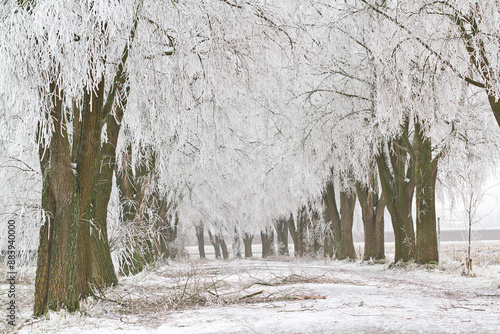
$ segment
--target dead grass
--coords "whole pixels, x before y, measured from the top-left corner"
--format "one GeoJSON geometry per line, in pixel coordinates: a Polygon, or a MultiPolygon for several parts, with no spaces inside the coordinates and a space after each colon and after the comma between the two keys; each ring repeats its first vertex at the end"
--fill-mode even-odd
{"type": "MultiPolygon", "coordinates": [[[[299,300],[317,299],[323,296],[314,296],[307,284],[339,284],[344,283],[352,285],[360,283],[340,280],[334,271],[315,271],[304,265],[304,260],[290,260],[285,264],[282,260],[280,266],[286,265],[286,270],[271,261],[196,261],[172,262],[168,266],[162,265],[154,266],[133,277],[120,277],[120,284],[90,297],[81,304],[81,314],[94,318],[113,319],[117,321],[132,322],[153,328],[165,316],[182,310],[205,307],[221,307],[225,305],[267,303],[271,305],[278,305],[299,300]],[[300,268],[307,268],[307,271],[294,270],[294,261],[300,261],[300,268]]],[[[34,295],[34,269],[31,275],[26,275],[18,284],[17,290],[19,294],[17,300],[20,310],[19,324],[41,320],[30,320],[34,295]]],[[[477,241],[473,243],[472,256],[475,266],[500,265],[500,242],[477,241]]],[[[465,260],[465,245],[462,241],[441,243],[444,261],[452,264],[456,267],[465,260]]],[[[393,245],[386,244],[386,251],[389,255],[393,249],[393,245]]]]}
{"type": "Polygon", "coordinates": [[[198,261],[189,263],[175,263],[165,271],[165,267],[150,270],[139,275],[143,276],[123,278],[121,284],[95,296],[88,299],[82,307],[83,312],[95,316],[95,311],[99,309],[106,309],[110,314],[125,315],[136,315],[143,319],[149,318],[152,314],[173,312],[185,309],[210,306],[217,306],[246,303],[279,302],[297,300],[318,299],[323,297],[311,294],[304,285],[308,283],[340,283],[331,272],[324,273],[320,275],[309,275],[292,273],[288,275],[278,275],[264,269],[256,273],[237,266],[231,267],[223,265],[219,268],[207,267],[198,261]],[[106,304],[105,308],[95,308],[96,303],[106,304]],[[139,282],[149,282],[143,285],[139,282]]]}
{"type": "MultiPolygon", "coordinates": [[[[473,265],[476,266],[486,267],[490,265],[500,265],[500,241],[473,241],[471,249],[471,257],[473,261],[473,265]]],[[[441,245],[442,258],[444,261],[451,262],[465,263],[467,249],[467,245],[465,241],[450,241],[446,242],[442,242],[441,245]]],[[[394,251],[394,243],[386,243],[385,248],[388,260],[392,262],[394,251]]]]}
{"type": "MultiPolygon", "coordinates": [[[[472,243],[471,252],[471,257],[475,266],[500,265],[500,242],[488,241],[476,241],[472,243]]],[[[467,246],[465,242],[448,242],[442,244],[443,257],[457,262],[464,263],[466,258],[467,246]]]]}

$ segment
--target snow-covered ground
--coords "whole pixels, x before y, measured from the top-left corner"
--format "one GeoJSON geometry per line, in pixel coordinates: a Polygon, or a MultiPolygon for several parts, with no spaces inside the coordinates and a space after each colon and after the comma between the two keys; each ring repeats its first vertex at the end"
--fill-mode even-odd
{"type": "MultiPolygon", "coordinates": [[[[100,294],[100,298],[91,298],[82,304],[82,311],[71,315],[63,311],[50,313],[42,319],[29,319],[33,297],[33,287],[29,280],[17,287],[19,294],[18,300],[22,306],[18,318],[18,332],[23,333],[157,333],[173,334],[190,333],[500,333],[500,264],[477,265],[474,269],[475,277],[462,276],[461,263],[450,258],[444,261],[442,270],[428,266],[390,266],[386,264],[353,263],[312,259],[275,258],[268,260],[187,260],[154,267],[133,277],[121,278],[119,285],[100,294]]],[[[493,247],[492,259],[498,255],[498,247],[493,247]]],[[[2,301],[6,286],[2,284],[2,301]]]]}

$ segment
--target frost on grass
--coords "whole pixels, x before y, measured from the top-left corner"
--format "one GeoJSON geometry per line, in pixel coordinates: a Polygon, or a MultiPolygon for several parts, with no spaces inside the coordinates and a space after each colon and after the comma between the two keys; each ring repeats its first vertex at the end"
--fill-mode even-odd
{"type": "MultiPolygon", "coordinates": [[[[154,266],[135,276],[121,278],[118,285],[104,291],[96,291],[96,296],[83,301],[81,312],[70,314],[64,311],[50,313],[44,318],[26,321],[20,327],[20,333],[75,333],[110,333],[114,332],[163,333],[347,333],[399,332],[466,333],[494,333],[500,324],[498,319],[492,315],[500,312],[500,306],[497,301],[500,296],[500,268],[498,263],[477,267],[475,278],[460,275],[460,263],[448,257],[443,263],[443,269],[413,264],[393,266],[386,264],[357,263],[309,259],[289,260],[185,261],[154,266]]],[[[27,307],[31,307],[30,293],[23,294],[27,307]]],[[[33,290],[30,285],[28,289],[32,295],[33,290]]]]}
{"type": "Polygon", "coordinates": [[[303,268],[295,272],[288,262],[273,264],[259,261],[255,262],[205,262],[191,261],[187,262],[174,262],[167,265],[152,267],[134,276],[121,278],[120,284],[104,291],[94,290],[95,296],[89,298],[82,303],[80,312],[71,315],[65,311],[51,312],[41,319],[27,321],[20,327],[29,332],[33,328],[55,331],[71,326],[84,326],[89,323],[100,322],[105,320],[147,327],[156,327],[162,324],[161,316],[178,313],[188,309],[215,308],[222,306],[307,300],[325,299],[303,285],[312,284],[335,284],[339,282],[332,271],[324,270],[309,272],[303,268]]]}
{"type": "MultiPolygon", "coordinates": [[[[309,283],[339,283],[331,271],[319,273],[292,272],[284,272],[280,267],[276,272],[264,262],[256,266],[240,262],[220,263],[181,262],[165,266],[155,267],[133,277],[123,278],[119,285],[106,291],[96,291],[96,296],[89,300],[86,307],[91,307],[97,302],[105,305],[116,314],[130,314],[143,315],[160,312],[170,312],[203,307],[213,307],[225,305],[285,301],[311,298],[320,298],[310,291],[297,285],[309,283]]],[[[89,308],[84,308],[82,312],[89,312],[89,308]]]]}

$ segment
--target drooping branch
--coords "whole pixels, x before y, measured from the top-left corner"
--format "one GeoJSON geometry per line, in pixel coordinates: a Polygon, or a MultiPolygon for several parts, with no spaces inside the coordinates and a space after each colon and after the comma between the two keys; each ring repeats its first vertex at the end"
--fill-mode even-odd
{"type": "Polygon", "coordinates": [[[486,84],[475,80],[465,75],[453,66],[450,61],[444,58],[440,53],[435,50],[427,43],[423,39],[419,37],[415,36],[414,32],[396,19],[383,11],[377,7],[371,4],[366,0],[361,0],[361,2],[365,3],[370,9],[379,14],[390,21],[398,27],[409,35],[413,37],[418,43],[426,49],[433,55],[442,63],[447,67],[461,79],[477,87],[482,88],[487,88],[486,84]]]}

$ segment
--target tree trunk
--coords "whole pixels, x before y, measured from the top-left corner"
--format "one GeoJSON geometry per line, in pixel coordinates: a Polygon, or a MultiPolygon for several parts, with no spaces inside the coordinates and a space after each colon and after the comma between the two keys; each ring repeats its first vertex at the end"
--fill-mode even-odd
{"type": "Polygon", "coordinates": [[[221,249],[220,240],[218,236],[216,234],[215,239],[211,232],[209,228],[208,231],[210,241],[214,248],[215,256],[216,259],[220,259],[221,257],[221,249]]]}
{"type": "Polygon", "coordinates": [[[408,154],[404,147],[409,146],[408,131],[409,123],[408,119],[403,126],[403,133],[401,137],[393,140],[393,146],[388,155],[389,160],[392,167],[393,175],[387,164],[387,158],[383,151],[376,158],[380,181],[385,200],[386,205],[391,217],[395,238],[395,262],[402,261],[409,261],[415,257],[415,234],[413,225],[412,210],[412,203],[415,186],[415,171],[414,158],[408,154]]]}
{"type": "Polygon", "coordinates": [[[81,200],[77,177],[73,172],[67,132],[63,122],[64,107],[62,97],[62,93],[54,83],[51,87],[53,105],[50,117],[54,120],[54,129],[48,149],[40,148],[40,162],[43,179],[42,188],[42,207],[45,220],[40,230],[40,236],[35,284],[35,293],[34,316],[43,315],[48,309],[56,310],[63,307],[73,311],[79,309],[79,294],[77,282],[77,248],[80,217],[81,200]]]}
{"type": "Polygon", "coordinates": [[[227,245],[222,235],[219,235],[220,245],[221,243],[221,248],[223,259],[228,259],[229,257],[227,246],[227,245]]]}
{"type": "MultiPolygon", "coordinates": [[[[330,219],[329,224],[330,228],[327,230],[327,234],[325,242],[326,254],[331,257],[335,256],[336,259],[344,259],[348,256],[344,256],[344,249],[342,233],[342,220],[336,203],[334,186],[332,181],[328,181],[326,189],[323,195],[323,200],[326,205],[326,209],[324,213],[325,217],[330,219]]],[[[346,216],[343,224],[347,226],[343,227],[348,231],[349,225],[349,217],[346,216]]],[[[348,207],[344,207],[345,214],[349,213],[348,207]]],[[[341,197],[341,214],[342,212],[342,199],[341,197]]],[[[345,202],[344,205],[349,205],[349,202],[345,202]]],[[[352,239],[352,226],[351,228],[351,241],[352,239]]]]}
{"type": "MultiPolygon", "coordinates": [[[[107,230],[107,214],[109,199],[110,196],[103,192],[93,195],[96,197],[92,201],[93,210],[92,231],[91,236],[92,258],[93,283],[100,289],[118,284],[118,281],[112,260],[107,230]],[[107,196],[107,200],[101,198],[107,196]]],[[[108,181],[112,182],[112,179],[108,181]]]]}
{"type": "MultiPolygon", "coordinates": [[[[80,132],[78,136],[79,142],[76,150],[77,154],[74,160],[76,163],[76,173],[79,183],[81,200],[80,205],[80,215],[83,219],[80,220],[77,246],[77,283],[81,299],[91,294],[89,283],[92,283],[92,254],[90,228],[90,221],[91,217],[90,212],[91,199],[96,179],[98,174],[100,144],[102,125],[100,124],[102,115],[101,113],[104,102],[104,77],[102,77],[94,91],[84,93],[83,107],[81,114],[82,120],[79,125],[79,129],[74,130],[80,132]]],[[[78,117],[75,110],[74,117],[78,117]]]]}
{"type": "Polygon", "coordinates": [[[262,253],[262,258],[263,258],[267,257],[270,252],[269,249],[270,248],[268,242],[268,240],[264,232],[262,230],[260,233],[261,237],[262,253]]]}
{"type": "MultiPolygon", "coordinates": [[[[282,256],[289,256],[288,243],[288,232],[289,222],[285,219],[279,219],[276,224],[277,237],[278,241],[278,254],[282,256]]],[[[293,217],[290,216],[289,220],[292,220],[292,225],[293,223],[293,217]]]]}
{"type": "Polygon", "coordinates": [[[297,231],[299,246],[299,256],[302,257],[306,256],[307,252],[308,245],[307,242],[307,224],[308,220],[306,208],[307,207],[303,207],[301,212],[298,217],[297,222],[297,231]]]}
{"type": "Polygon", "coordinates": [[[41,202],[42,214],[42,224],[40,229],[36,276],[35,283],[35,292],[34,315],[38,316],[46,312],[46,308],[48,293],[49,279],[50,259],[52,244],[48,241],[53,240],[54,223],[52,213],[56,213],[56,207],[55,198],[50,186],[50,175],[48,171],[50,159],[50,151],[46,152],[40,147],[39,153],[42,176],[42,198],[41,202]]]}
{"type": "Polygon", "coordinates": [[[362,217],[364,229],[364,253],[363,258],[366,262],[371,259],[376,260],[385,259],[384,246],[384,217],[385,201],[382,195],[379,197],[375,190],[376,188],[376,181],[373,171],[370,174],[370,185],[368,189],[363,188],[359,182],[356,186],[358,198],[362,211],[362,217]]]}
{"type": "Polygon", "coordinates": [[[130,236],[126,254],[122,260],[120,270],[126,275],[134,275],[142,271],[147,264],[153,262],[153,248],[150,236],[150,224],[154,225],[153,220],[149,217],[147,208],[155,208],[154,185],[155,177],[155,158],[153,149],[148,152],[150,156],[143,158],[136,166],[132,166],[132,149],[130,144],[122,155],[123,166],[121,174],[116,173],[116,179],[120,197],[120,202],[123,215],[123,223],[128,224],[130,236]]]}
{"type": "Polygon", "coordinates": [[[108,141],[101,146],[99,157],[100,165],[95,186],[92,190],[91,201],[91,206],[87,208],[90,212],[90,218],[92,222],[91,233],[92,261],[93,283],[97,285],[100,289],[118,284],[118,281],[112,260],[107,230],[107,222],[108,206],[111,196],[113,181],[113,176],[116,166],[116,148],[123,115],[123,108],[126,104],[126,100],[122,98],[121,108],[116,108],[115,117],[106,118],[108,141]]]}
{"type": "MultiPolygon", "coordinates": [[[[326,258],[333,258],[334,256],[334,239],[332,222],[328,210],[325,205],[325,207],[323,211],[323,217],[325,225],[325,233],[323,243],[323,256],[326,258]]],[[[323,196],[323,201],[325,204],[325,199],[326,197],[324,194],[323,196]]]]}
{"type": "Polygon", "coordinates": [[[198,242],[198,246],[200,259],[204,259],[206,258],[204,246],[204,231],[203,224],[201,223],[195,227],[196,234],[198,242]]]}
{"type": "Polygon", "coordinates": [[[429,138],[425,136],[421,129],[420,125],[416,120],[415,125],[415,139],[416,173],[416,230],[417,234],[416,247],[416,262],[424,264],[430,262],[438,262],[437,234],[436,229],[435,194],[435,186],[437,174],[437,170],[439,155],[432,159],[432,153],[431,142],[429,138]]]}
{"type": "Polygon", "coordinates": [[[164,194],[162,201],[159,200],[160,196],[157,190],[156,192],[156,197],[159,204],[157,224],[157,228],[160,232],[158,243],[159,253],[159,258],[166,258],[175,259],[178,254],[178,250],[175,244],[178,232],[179,218],[177,213],[175,212],[176,204],[168,201],[168,194],[164,194]]]}
{"type": "MultiPolygon", "coordinates": [[[[73,102],[73,131],[71,148],[67,129],[70,125],[67,121],[64,94],[55,83],[51,83],[48,91],[45,95],[48,103],[52,102],[50,114],[54,127],[50,143],[47,150],[40,149],[40,160],[43,179],[42,186],[42,205],[44,221],[40,230],[40,238],[35,287],[35,296],[34,315],[38,316],[50,309],[66,308],[71,311],[79,309],[79,299],[84,298],[91,293],[89,284],[92,280],[92,246],[90,226],[90,217],[91,199],[98,173],[101,132],[106,117],[110,115],[117,95],[121,94],[126,77],[124,69],[128,56],[128,52],[131,42],[134,38],[138,20],[136,16],[130,34],[130,41],[126,44],[109,93],[104,101],[105,80],[103,76],[95,81],[96,85],[84,93],[82,111],[77,108],[78,103],[73,102]]],[[[40,146],[43,138],[38,138],[40,146]]]]}
{"type": "Polygon", "coordinates": [[[274,233],[272,228],[267,228],[263,231],[261,231],[262,249],[262,258],[264,258],[275,255],[274,244],[274,233]]]}
{"type": "Polygon", "coordinates": [[[376,243],[379,247],[376,247],[375,257],[373,258],[380,259],[385,259],[385,223],[384,219],[385,207],[385,198],[382,193],[382,195],[379,200],[376,208],[375,223],[375,237],[377,241],[376,243]]]}
{"type": "Polygon", "coordinates": [[[341,260],[345,259],[356,260],[356,254],[354,246],[352,233],[353,223],[353,216],[356,199],[355,193],[349,194],[346,192],[340,192],[341,208],[341,228],[340,239],[340,248],[336,252],[336,257],[341,260]]]}
{"type": "Polygon", "coordinates": [[[244,248],[245,254],[245,258],[251,258],[253,257],[252,248],[252,243],[254,236],[248,233],[245,233],[243,237],[244,248]]]}
{"type": "Polygon", "coordinates": [[[288,228],[294,244],[294,255],[295,257],[299,257],[300,255],[299,251],[300,247],[299,246],[299,240],[296,227],[293,219],[289,219],[291,220],[288,220],[288,228]]]}
{"type": "Polygon", "coordinates": [[[179,249],[176,243],[178,233],[179,219],[176,213],[173,218],[173,222],[166,220],[162,220],[163,224],[162,229],[163,229],[162,238],[163,241],[162,246],[162,252],[164,257],[171,259],[176,259],[179,254],[179,249]]]}
{"type": "Polygon", "coordinates": [[[306,252],[307,245],[305,240],[306,228],[306,220],[305,222],[306,209],[304,206],[299,212],[297,216],[296,223],[296,227],[293,219],[288,220],[288,227],[294,243],[294,257],[301,257],[305,256],[306,252]]]}
{"type": "Polygon", "coordinates": [[[319,252],[323,245],[323,240],[324,234],[322,230],[322,224],[319,213],[315,209],[311,208],[309,210],[310,214],[307,221],[308,235],[308,252],[310,256],[317,257],[319,254],[319,252]]]}
{"type": "Polygon", "coordinates": [[[237,259],[241,258],[241,238],[239,232],[235,226],[233,237],[233,245],[232,243],[233,248],[233,252],[234,258],[238,258],[237,259]]]}

